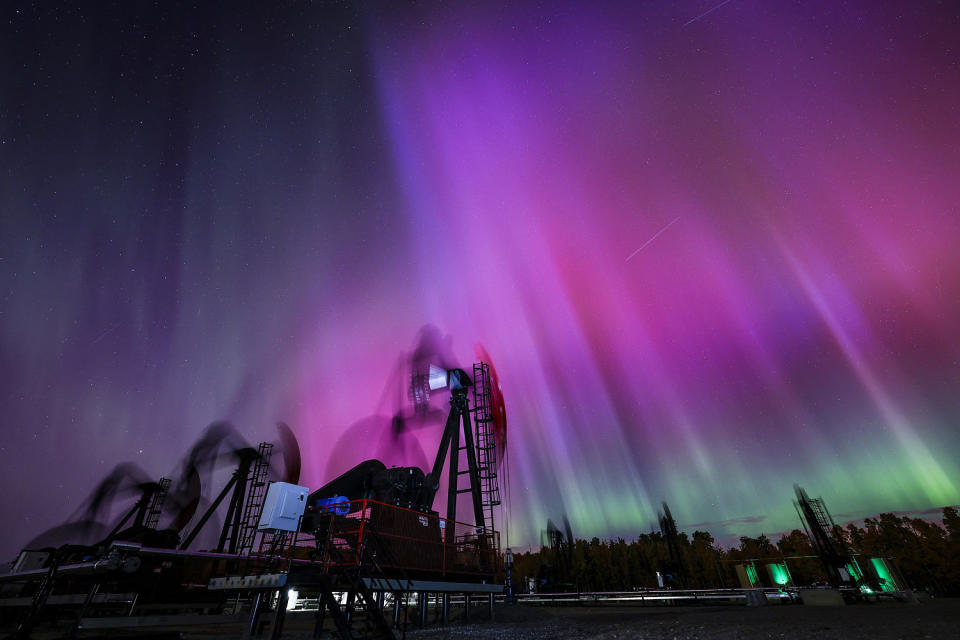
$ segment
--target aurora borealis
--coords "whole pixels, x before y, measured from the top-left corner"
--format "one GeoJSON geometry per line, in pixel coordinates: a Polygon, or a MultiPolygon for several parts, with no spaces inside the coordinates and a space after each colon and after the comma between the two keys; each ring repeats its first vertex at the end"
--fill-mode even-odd
{"type": "MultiPolygon", "coordinates": [[[[481,342],[499,370],[509,414],[510,545],[534,544],[547,520],[567,513],[577,537],[628,537],[656,526],[656,505],[666,499],[682,529],[707,528],[719,539],[796,529],[791,485],[799,482],[844,521],[891,510],[920,512],[960,502],[960,11],[952,2],[719,2],[529,3],[287,3],[280,7],[96,4],[80,9],[9,2],[0,12],[0,325],[3,510],[10,524],[0,536],[4,559],[38,531],[62,521],[115,463],[131,459],[156,476],[169,472],[208,423],[228,418],[252,441],[272,437],[276,420],[290,423],[304,448],[304,484],[316,487],[364,455],[372,432],[358,438],[354,461],[330,460],[331,448],[352,424],[382,411],[384,381],[423,325],[438,326],[464,364],[481,342]]],[[[431,457],[440,426],[415,432],[431,457]]]]}

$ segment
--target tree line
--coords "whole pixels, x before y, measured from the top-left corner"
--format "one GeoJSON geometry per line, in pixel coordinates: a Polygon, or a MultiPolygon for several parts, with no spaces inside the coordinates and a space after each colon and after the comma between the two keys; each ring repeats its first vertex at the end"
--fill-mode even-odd
{"type": "MultiPolygon", "coordinates": [[[[620,537],[614,540],[565,540],[560,537],[538,551],[514,554],[513,583],[518,592],[525,590],[530,578],[538,591],[624,591],[659,588],[658,571],[667,587],[694,589],[739,587],[736,565],[754,561],[759,566],[769,563],[786,562],[794,585],[801,586],[827,582],[827,575],[806,533],[795,529],[774,542],[764,535],[754,538],[743,536],[736,547],[722,548],[709,532],[697,530],[691,536],[681,531],[672,552],[667,540],[660,532],[643,533],[630,543],[620,537]]],[[[832,533],[839,548],[850,550],[861,564],[874,557],[889,558],[909,588],[940,594],[960,595],[960,515],[955,507],[945,507],[942,514],[942,523],[888,513],[865,519],[861,525],[836,526],[832,533]]]]}

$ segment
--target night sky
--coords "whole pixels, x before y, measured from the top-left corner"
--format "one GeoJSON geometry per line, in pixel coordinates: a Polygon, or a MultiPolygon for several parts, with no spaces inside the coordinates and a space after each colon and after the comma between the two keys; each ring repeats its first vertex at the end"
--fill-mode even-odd
{"type": "MultiPolygon", "coordinates": [[[[569,3],[395,2],[2,3],[0,26],[0,475],[0,558],[7,559],[37,533],[64,520],[116,463],[131,460],[155,476],[170,473],[209,423],[230,419],[250,442],[273,438],[278,419],[290,423],[304,449],[303,483],[314,488],[371,453],[396,362],[426,324],[436,327],[464,364],[482,343],[499,371],[509,415],[510,545],[534,544],[547,521],[568,514],[577,537],[635,536],[654,527],[657,505],[666,499],[682,529],[707,528],[719,539],[796,529],[791,484],[799,482],[844,521],[891,510],[918,513],[960,502],[960,8],[955,2],[692,0],[688,2],[569,3]]],[[[406,463],[434,455],[440,425],[416,430],[406,463]]]]}

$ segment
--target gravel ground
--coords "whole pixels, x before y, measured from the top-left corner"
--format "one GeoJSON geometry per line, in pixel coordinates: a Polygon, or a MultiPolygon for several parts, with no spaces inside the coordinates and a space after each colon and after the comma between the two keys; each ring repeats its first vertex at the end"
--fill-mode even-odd
{"type": "MultiPolygon", "coordinates": [[[[486,607],[474,607],[470,622],[464,622],[462,609],[451,609],[452,624],[446,627],[435,625],[423,630],[408,630],[409,640],[567,640],[595,639],[682,640],[716,639],[723,640],[781,639],[786,640],[857,640],[936,639],[960,640],[960,599],[936,599],[914,604],[890,603],[827,607],[804,606],[799,604],[750,607],[739,605],[716,606],[626,607],[555,607],[528,605],[497,605],[493,622],[486,619],[486,607]]],[[[238,623],[161,629],[150,628],[102,633],[83,632],[80,638],[120,640],[203,640],[240,639],[243,634],[243,624],[238,623]]],[[[283,636],[287,640],[304,640],[311,637],[314,615],[305,612],[288,616],[283,636]]],[[[37,640],[62,640],[64,633],[39,628],[33,637],[37,640]]],[[[324,637],[332,638],[332,625],[328,619],[324,637]]]]}
{"type": "Polygon", "coordinates": [[[773,605],[765,607],[728,606],[720,607],[594,608],[575,607],[565,608],[524,606],[498,607],[494,622],[479,622],[411,632],[407,636],[414,640],[432,640],[470,638],[495,640],[624,639],[657,639],[676,640],[713,639],[808,639],[867,640],[913,638],[960,639],[960,600],[942,599],[912,605],[896,603],[870,604],[840,607],[817,607],[798,605],[773,605]]]}

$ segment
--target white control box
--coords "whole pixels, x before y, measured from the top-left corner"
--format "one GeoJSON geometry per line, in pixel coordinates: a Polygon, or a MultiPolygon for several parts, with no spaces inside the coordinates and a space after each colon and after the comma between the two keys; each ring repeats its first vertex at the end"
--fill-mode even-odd
{"type": "Polygon", "coordinates": [[[41,569],[45,567],[51,554],[49,552],[25,550],[21,551],[12,568],[11,572],[16,573],[41,569]]]}
{"type": "Polygon", "coordinates": [[[296,531],[301,517],[304,513],[309,491],[307,487],[280,482],[274,482],[269,486],[258,526],[258,531],[296,531]]]}

